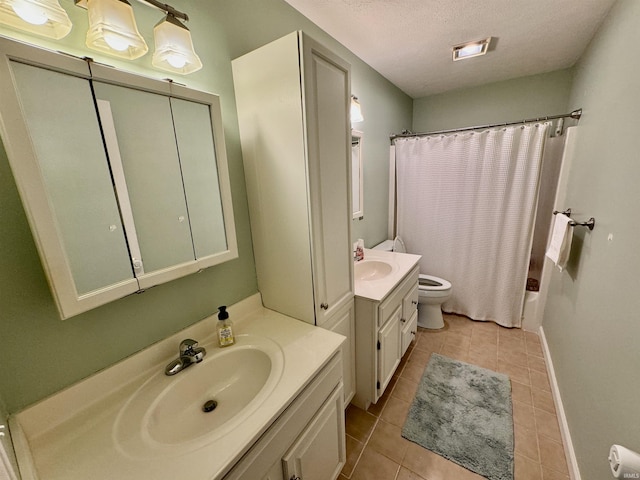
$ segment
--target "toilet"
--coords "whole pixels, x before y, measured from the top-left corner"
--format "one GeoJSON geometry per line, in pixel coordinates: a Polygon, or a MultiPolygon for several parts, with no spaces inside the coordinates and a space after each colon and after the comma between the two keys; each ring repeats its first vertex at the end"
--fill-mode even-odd
{"type": "MultiPolygon", "coordinates": [[[[452,286],[450,282],[441,278],[421,273],[419,279],[418,326],[429,329],[439,329],[444,327],[444,322],[442,314],[441,305],[450,298],[451,294],[452,286]]],[[[374,249],[402,253],[406,253],[406,249],[404,243],[399,236],[394,240],[387,240],[374,247],[374,249]]]]}

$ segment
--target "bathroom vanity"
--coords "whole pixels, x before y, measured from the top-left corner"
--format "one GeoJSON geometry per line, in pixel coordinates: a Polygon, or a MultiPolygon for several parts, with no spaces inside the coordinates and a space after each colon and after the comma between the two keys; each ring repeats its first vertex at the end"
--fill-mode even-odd
{"type": "Polygon", "coordinates": [[[417,333],[418,308],[418,263],[421,257],[416,255],[365,249],[364,260],[355,263],[356,359],[356,392],[352,403],[366,411],[371,403],[376,403],[383,394],[407,349],[417,333]]]}
{"type": "Polygon", "coordinates": [[[263,308],[258,294],[229,308],[235,324],[236,345],[223,348],[216,346],[215,318],[211,317],[11,417],[10,424],[23,480],[138,479],[170,480],[187,477],[194,480],[253,479],[287,480],[298,477],[334,480],[339,474],[345,462],[345,439],[341,352],[344,337],[263,308]],[[165,365],[177,356],[179,343],[186,338],[197,339],[206,352],[204,359],[173,376],[164,375],[165,365]],[[204,412],[202,407],[211,397],[218,402],[214,411],[204,412]]]}

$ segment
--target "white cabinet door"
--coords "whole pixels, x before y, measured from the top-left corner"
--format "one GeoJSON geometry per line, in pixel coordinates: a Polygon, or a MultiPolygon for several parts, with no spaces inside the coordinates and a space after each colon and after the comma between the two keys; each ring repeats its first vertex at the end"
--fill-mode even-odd
{"type": "MultiPolygon", "coordinates": [[[[0,114],[3,118],[2,136],[50,285],[62,318],[67,318],[138,290],[104,150],[100,127],[96,115],[90,83],[84,78],[7,59],[0,70],[4,94],[0,102],[0,114]]],[[[47,54],[44,62],[59,59],[55,54],[47,54]]],[[[65,61],[76,64],[75,59],[65,61]]]]}
{"type": "Polygon", "coordinates": [[[110,102],[117,139],[117,143],[124,170],[130,202],[145,273],[149,273],[187,262],[195,260],[190,224],[172,116],[170,100],[166,96],[125,87],[98,82],[94,82],[95,98],[110,102]]]}
{"type": "Polygon", "coordinates": [[[337,478],[346,461],[344,415],[341,389],[337,388],[282,459],[285,480],[298,477],[305,480],[333,480],[337,478]]]}
{"type": "Polygon", "coordinates": [[[344,397],[345,409],[355,394],[356,385],[355,370],[355,307],[352,301],[338,312],[335,317],[327,322],[323,327],[331,331],[347,337],[341,348],[342,354],[344,397]]]}
{"type": "Polygon", "coordinates": [[[305,112],[307,136],[307,145],[312,244],[313,275],[316,325],[323,325],[346,303],[351,301],[353,293],[350,227],[352,219],[350,208],[350,167],[351,135],[349,125],[350,84],[349,65],[334,54],[304,35],[303,38],[305,112]]]}
{"type": "Polygon", "coordinates": [[[284,476],[282,464],[282,460],[278,459],[269,470],[260,480],[283,480],[284,476]]]}
{"type": "Polygon", "coordinates": [[[378,334],[378,377],[379,387],[377,391],[377,398],[379,398],[385,390],[395,371],[401,359],[401,347],[400,340],[402,308],[400,304],[389,319],[381,329],[378,334]]]}
{"type": "Polygon", "coordinates": [[[222,193],[225,187],[224,182],[225,175],[219,175],[218,168],[223,168],[215,151],[216,142],[222,142],[222,134],[214,140],[211,117],[213,113],[208,105],[178,98],[170,98],[171,108],[181,169],[195,255],[198,260],[219,255],[229,250],[230,244],[227,239],[227,229],[225,225],[225,210],[223,206],[222,193]]]}

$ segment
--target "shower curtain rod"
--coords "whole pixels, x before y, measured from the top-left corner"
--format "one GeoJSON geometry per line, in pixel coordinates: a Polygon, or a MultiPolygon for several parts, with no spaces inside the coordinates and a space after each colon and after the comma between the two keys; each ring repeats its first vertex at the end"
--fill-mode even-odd
{"type": "Polygon", "coordinates": [[[511,122],[468,127],[446,130],[435,131],[423,133],[413,133],[409,131],[403,131],[402,133],[390,135],[390,139],[392,143],[397,138],[416,137],[460,132],[505,126],[523,124],[565,118],[571,118],[579,120],[582,114],[582,108],[574,110],[570,113],[558,115],[548,116],[511,122]]]}

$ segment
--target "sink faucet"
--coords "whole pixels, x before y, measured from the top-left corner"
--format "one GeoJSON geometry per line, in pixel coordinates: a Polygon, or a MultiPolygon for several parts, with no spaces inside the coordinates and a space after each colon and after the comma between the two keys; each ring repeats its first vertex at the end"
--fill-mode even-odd
{"type": "Polygon", "coordinates": [[[191,339],[185,339],[180,344],[179,348],[180,356],[167,365],[165,369],[165,374],[169,376],[176,374],[193,364],[201,362],[206,354],[206,350],[202,347],[198,347],[198,342],[191,339]]]}

